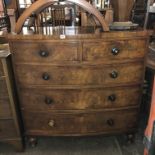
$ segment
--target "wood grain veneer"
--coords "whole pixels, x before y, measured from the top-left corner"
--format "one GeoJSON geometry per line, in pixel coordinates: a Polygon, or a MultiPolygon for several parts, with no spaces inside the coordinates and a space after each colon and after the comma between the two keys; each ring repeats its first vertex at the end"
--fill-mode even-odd
{"type": "MultiPolygon", "coordinates": [[[[49,6],[49,4],[53,4],[53,0],[39,0],[24,13],[19,20],[16,26],[16,35],[8,35],[12,56],[13,66],[20,104],[20,108],[22,112],[26,136],[76,136],[119,133],[124,133],[135,132],[138,118],[139,107],[141,100],[143,83],[145,68],[145,56],[147,52],[147,47],[149,32],[144,30],[117,32],[100,32],[93,34],[85,28],[75,29],[77,33],[73,35],[65,34],[62,39],[60,35],[53,33],[48,35],[38,34],[28,31],[25,33],[22,29],[23,24],[32,11],[39,12],[44,8],[49,6]]],[[[101,28],[105,29],[103,23],[101,28]]],[[[76,1],[77,4],[83,1],[76,1]]],[[[34,142],[33,138],[30,142],[34,142]]],[[[87,8],[90,8],[88,4],[87,8]]]]}
{"type": "Polygon", "coordinates": [[[75,67],[69,66],[65,66],[61,67],[57,66],[43,65],[36,64],[36,65],[25,65],[19,64],[21,65],[16,65],[16,74],[17,82],[21,84],[22,86],[27,85],[117,85],[121,83],[125,84],[128,83],[136,83],[142,82],[143,72],[144,68],[142,64],[142,62],[136,62],[132,63],[128,63],[120,65],[120,64],[114,65],[116,64],[104,66],[91,66],[93,67],[85,66],[73,66],[75,67]],[[113,72],[116,72],[117,76],[116,78],[111,77],[113,72]]]}
{"type": "Polygon", "coordinates": [[[105,88],[95,89],[64,89],[66,90],[59,89],[50,89],[52,88],[46,89],[44,87],[44,91],[43,92],[41,88],[39,89],[34,88],[20,89],[21,95],[21,108],[27,111],[44,111],[53,110],[51,111],[58,110],[87,110],[100,109],[121,108],[131,106],[136,106],[140,99],[141,87],[138,85],[135,86],[123,87],[115,87],[104,89],[105,88]],[[33,94],[30,92],[33,91],[33,94]],[[28,98],[28,100],[24,99],[28,98]]]}
{"type": "Polygon", "coordinates": [[[137,109],[132,109],[125,111],[126,110],[120,111],[102,111],[98,112],[70,113],[61,113],[41,112],[26,112],[28,111],[23,112],[24,114],[25,128],[26,126],[27,131],[26,131],[28,135],[42,135],[46,136],[61,135],[65,136],[78,135],[88,135],[99,134],[112,133],[116,133],[119,131],[125,131],[129,129],[131,130],[132,129],[136,128],[137,114],[137,109]],[[32,118],[36,118],[35,121],[34,120],[32,124],[32,118]],[[123,116],[122,118],[122,114],[123,112],[123,116]]]}
{"type": "Polygon", "coordinates": [[[48,136],[63,135],[91,135],[105,133],[113,133],[135,131],[138,109],[141,100],[144,71],[144,60],[147,49],[147,42],[148,34],[143,31],[140,34],[138,31],[136,36],[135,32],[110,32],[111,38],[106,39],[107,33],[102,34],[102,38],[95,39],[93,33],[91,38],[89,35],[80,34],[80,37],[68,38],[62,40],[48,37],[43,39],[36,35],[34,36],[28,35],[27,38],[23,34],[23,37],[19,35],[15,36],[10,36],[10,45],[13,57],[13,63],[20,102],[25,128],[26,135],[44,135],[48,136]],[[118,119],[115,127],[111,127],[110,131],[108,127],[100,125],[104,119],[110,117],[118,119]],[[50,119],[56,120],[56,124],[62,124],[61,127],[56,127],[51,129],[47,126],[50,119]],[[47,56],[42,56],[38,53],[40,49],[44,49],[49,52],[47,56]],[[115,55],[110,51],[114,47],[119,48],[120,54],[115,55]],[[74,125],[69,129],[65,121],[74,125]],[[115,95],[116,99],[112,99],[108,99],[110,95],[115,95]],[[111,74],[113,71],[118,74],[113,77],[111,74]],[[94,110],[96,110],[94,115],[89,113],[94,110]],[[31,118],[34,118],[34,124],[31,123],[31,118]],[[122,118],[121,119],[122,113],[127,115],[122,118]],[[79,123],[80,127],[75,126],[79,123]],[[82,112],[84,116],[80,117],[82,112]],[[126,126],[131,123],[130,127],[126,126]],[[83,120],[85,122],[79,122],[83,120]]]}

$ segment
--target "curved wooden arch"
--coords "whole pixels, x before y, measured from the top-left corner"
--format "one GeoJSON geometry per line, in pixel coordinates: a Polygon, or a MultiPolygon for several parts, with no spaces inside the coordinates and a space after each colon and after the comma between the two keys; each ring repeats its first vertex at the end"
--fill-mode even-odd
{"type": "MultiPolygon", "coordinates": [[[[17,22],[16,26],[15,27],[15,33],[19,34],[25,21],[32,13],[42,9],[50,5],[56,3],[54,2],[58,2],[58,0],[39,0],[34,3],[28,8],[24,11],[24,12],[20,17],[17,22]]],[[[94,7],[86,1],[84,0],[65,0],[72,3],[74,3],[82,8],[96,17],[100,23],[104,31],[109,31],[109,27],[107,25],[101,13],[94,7]]]]}

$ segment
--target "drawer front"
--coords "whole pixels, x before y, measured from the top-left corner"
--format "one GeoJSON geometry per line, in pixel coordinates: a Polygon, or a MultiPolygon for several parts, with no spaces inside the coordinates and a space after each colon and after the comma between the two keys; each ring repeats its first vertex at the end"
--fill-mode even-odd
{"type": "Polygon", "coordinates": [[[0,77],[3,76],[4,76],[3,68],[2,63],[0,60],[0,77]]]}
{"type": "Polygon", "coordinates": [[[141,90],[143,90],[139,87],[123,87],[119,88],[115,88],[97,89],[93,89],[73,90],[62,90],[42,89],[21,89],[20,91],[21,101],[20,99],[21,106],[23,109],[32,110],[38,110],[38,111],[42,110],[46,111],[51,110],[74,110],[91,109],[112,108],[117,108],[130,106],[134,106],[139,104],[141,96],[141,90]]]}
{"type": "Polygon", "coordinates": [[[106,68],[104,72],[105,76],[104,77],[105,81],[104,79],[105,84],[111,84],[120,83],[141,82],[141,83],[143,82],[144,74],[144,64],[141,62],[137,63],[135,63],[120,65],[111,65],[111,67],[106,68]]]}
{"type": "Polygon", "coordinates": [[[44,42],[33,43],[29,42],[15,43],[13,45],[13,54],[15,61],[13,61],[19,63],[28,62],[35,62],[42,63],[56,61],[77,61],[78,59],[78,46],[79,46],[77,42],[75,42],[65,43],[60,41],[58,42],[48,42],[50,43],[44,42]]]}
{"type": "Polygon", "coordinates": [[[126,64],[110,66],[98,67],[58,67],[35,65],[20,65],[16,66],[16,71],[17,81],[22,84],[39,85],[88,85],[109,84],[120,84],[134,82],[142,82],[144,69],[143,65],[144,64],[140,62],[138,63],[126,64]]]}
{"type": "Polygon", "coordinates": [[[76,114],[70,113],[56,113],[46,112],[42,113],[36,112],[38,113],[28,112],[23,112],[24,114],[24,121],[27,134],[50,135],[64,135],[89,134],[98,133],[96,134],[105,133],[112,133],[126,131],[130,130],[136,126],[137,118],[137,114],[138,114],[136,109],[131,109],[133,110],[115,111],[102,111],[95,113],[96,112],[84,113],[74,113],[76,114]],[[122,116],[123,113],[123,118],[122,116]]]}
{"type": "Polygon", "coordinates": [[[0,119],[5,118],[11,118],[12,116],[11,110],[10,106],[9,99],[8,97],[2,97],[4,98],[0,98],[0,119]]]}
{"type": "Polygon", "coordinates": [[[0,98],[2,98],[4,96],[8,96],[6,83],[5,78],[1,79],[0,80],[0,98]]]}
{"type": "Polygon", "coordinates": [[[106,42],[102,41],[94,42],[96,41],[90,42],[85,42],[83,45],[83,60],[86,61],[95,61],[104,60],[111,61],[120,59],[124,60],[122,59],[142,58],[143,58],[145,54],[146,50],[146,40],[128,40],[124,41],[116,41],[106,42]]]}
{"type": "Polygon", "coordinates": [[[12,138],[16,138],[17,137],[17,133],[15,128],[15,124],[14,124],[13,120],[0,120],[0,141],[1,139],[10,138],[8,139],[12,138]]]}

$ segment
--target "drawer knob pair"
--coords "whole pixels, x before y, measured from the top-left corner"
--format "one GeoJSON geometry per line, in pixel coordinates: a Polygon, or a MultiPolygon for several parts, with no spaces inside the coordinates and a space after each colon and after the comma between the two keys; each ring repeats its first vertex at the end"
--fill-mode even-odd
{"type": "Polygon", "coordinates": [[[39,55],[42,57],[48,57],[49,56],[49,52],[45,51],[41,51],[43,50],[39,51],[39,55]]]}
{"type": "Polygon", "coordinates": [[[45,98],[45,103],[48,105],[50,105],[54,103],[54,100],[52,98],[46,97],[45,98]]]}
{"type": "Polygon", "coordinates": [[[43,80],[47,81],[48,80],[50,79],[50,75],[47,73],[43,73],[42,76],[43,80]]]}
{"type": "Polygon", "coordinates": [[[116,99],[116,95],[115,94],[111,94],[113,95],[108,96],[108,100],[112,102],[114,102],[116,99]]]}
{"type": "Polygon", "coordinates": [[[113,127],[115,124],[113,119],[109,119],[108,121],[107,119],[107,125],[111,127],[113,127]]]}
{"type": "Polygon", "coordinates": [[[118,48],[112,48],[112,50],[111,51],[113,55],[118,55],[120,51],[118,48]]]}
{"type": "Polygon", "coordinates": [[[55,121],[54,120],[50,120],[48,123],[49,128],[50,127],[54,127],[55,125],[55,121]]]}
{"type": "Polygon", "coordinates": [[[110,77],[114,79],[118,77],[118,72],[117,71],[113,71],[110,73],[110,77]]]}

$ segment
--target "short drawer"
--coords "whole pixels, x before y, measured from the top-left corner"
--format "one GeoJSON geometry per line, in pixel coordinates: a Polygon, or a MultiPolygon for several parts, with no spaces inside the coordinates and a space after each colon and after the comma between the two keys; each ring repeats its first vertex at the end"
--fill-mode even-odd
{"type": "Polygon", "coordinates": [[[113,84],[122,83],[123,84],[127,83],[138,82],[143,83],[144,73],[144,68],[145,70],[143,62],[138,62],[136,63],[121,64],[117,65],[111,65],[111,66],[106,68],[104,71],[104,83],[109,85],[113,84]]]}
{"type": "Polygon", "coordinates": [[[4,98],[0,98],[0,119],[5,118],[11,118],[12,116],[10,104],[9,97],[2,97],[4,98]]]}
{"type": "Polygon", "coordinates": [[[103,61],[103,60],[108,62],[109,61],[111,62],[117,60],[122,59],[120,60],[128,59],[139,58],[143,58],[145,54],[146,50],[146,40],[140,39],[135,39],[137,40],[133,40],[115,41],[111,41],[107,42],[103,41],[84,42],[83,47],[83,60],[86,61],[103,61]]]}
{"type": "Polygon", "coordinates": [[[60,42],[38,42],[34,43],[30,42],[22,42],[14,43],[13,46],[13,51],[14,63],[33,62],[43,63],[47,63],[55,61],[77,61],[78,59],[78,53],[79,43],[75,42],[71,42],[67,43],[59,41],[60,42]]]}
{"type": "Polygon", "coordinates": [[[0,77],[3,76],[4,76],[3,65],[2,67],[2,62],[0,60],[0,77]]]}
{"type": "Polygon", "coordinates": [[[136,127],[138,113],[137,109],[128,109],[130,110],[114,111],[101,111],[97,112],[79,113],[65,113],[43,112],[24,112],[23,110],[24,116],[24,120],[26,132],[27,134],[44,135],[49,135],[47,136],[54,135],[83,135],[92,134],[111,133],[120,132],[125,131],[123,132],[129,131],[136,127]],[[122,116],[123,113],[123,118],[122,116]]]}
{"type": "Polygon", "coordinates": [[[2,98],[4,96],[8,96],[7,87],[6,83],[5,78],[1,78],[3,79],[0,79],[0,98],[2,98]]]}
{"type": "Polygon", "coordinates": [[[0,120],[0,140],[3,139],[7,138],[11,139],[12,138],[16,138],[17,136],[17,134],[14,122],[12,121],[14,120],[0,120]]]}
{"type": "Polygon", "coordinates": [[[122,64],[102,66],[90,67],[89,66],[75,67],[69,66],[71,67],[55,67],[44,65],[45,66],[37,65],[17,65],[16,67],[16,71],[17,81],[22,84],[27,85],[27,84],[32,85],[94,85],[103,84],[107,85],[112,84],[124,84],[134,82],[142,82],[144,69],[143,64],[143,62],[135,62],[137,63],[122,64]]]}
{"type": "Polygon", "coordinates": [[[81,89],[83,90],[78,89],[74,90],[70,89],[61,90],[63,89],[58,90],[48,89],[40,89],[36,88],[32,89],[20,89],[20,96],[21,98],[20,103],[22,108],[26,110],[38,110],[38,111],[42,110],[46,111],[51,110],[76,110],[89,109],[116,108],[132,106],[139,105],[140,103],[141,94],[142,88],[140,87],[136,87],[132,86],[134,87],[127,87],[99,89],[81,89]]]}

